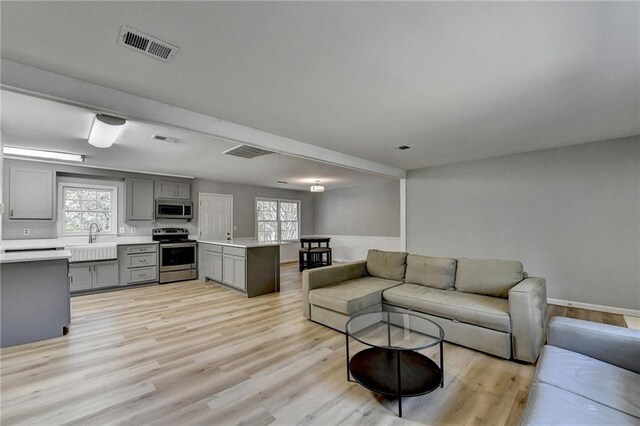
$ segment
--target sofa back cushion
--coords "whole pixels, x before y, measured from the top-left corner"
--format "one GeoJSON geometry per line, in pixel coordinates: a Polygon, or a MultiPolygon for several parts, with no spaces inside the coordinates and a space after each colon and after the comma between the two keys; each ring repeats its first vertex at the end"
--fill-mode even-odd
{"type": "Polygon", "coordinates": [[[381,278],[399,281],[403,281],[405,274],[407,252],[394,252],[369,249],[367,257],[367,271],[369,275],[381,278]]]}
{"type": "Polygon", "coordinates": [[[520,261],[500,260],[487,260],[459,258],[457,262],[456,280],[455,285],[456,289],[463,292],[506,298],[510,289],[524,279],[523,267],[520,261]]]}
{"type": "Polygon", "coordinates": [[[454,289],[456,269],[456,260],[452,258],[443,258],[415,255],[409,254],[407,257],[407,266],[405,278],[405,282],[410,283],[418,284],[434,288],[443,289],[454,289]]]}

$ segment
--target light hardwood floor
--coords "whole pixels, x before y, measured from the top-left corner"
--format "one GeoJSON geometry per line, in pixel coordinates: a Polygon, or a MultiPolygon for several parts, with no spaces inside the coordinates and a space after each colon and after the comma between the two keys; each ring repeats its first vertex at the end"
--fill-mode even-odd
{"type": "MultiPolygon", "coordinates": [[[[368,424],[517,424],[523,411],[535,366],[503,360],[452,344],[445,344],[445,387],[428,395],[404,400],[404,420],[396,417],[396,401],[384,399],[345,379],[344,335],[304,319],[301,312],[301,275],[294,264],[282,268],[282,293],[249,299],[214,284],[195,281],[76,297],[72,298],[72,327],[68,336],[2,350],[0,356],[1,424],[156,424],[160,425],[211,424],[368,424]]],[[[624,325],[623,317],[553,306],[551,314],[572,316],[602,322],[624,325]]]]}

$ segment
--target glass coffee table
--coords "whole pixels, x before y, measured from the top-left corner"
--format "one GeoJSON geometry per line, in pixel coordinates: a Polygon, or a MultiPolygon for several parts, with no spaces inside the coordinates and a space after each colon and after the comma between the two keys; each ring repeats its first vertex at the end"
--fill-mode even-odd
{"type": "Polygon", "coordinates": [[[399,416],[402,417],[402,398],[427,394],[444,385],[443,345],[444,331],[433,321],[411,314],[391,312],[374,312],[354,316],[346,324],[346,347],[347,379],[352,382],[351,377],[365,388],[382,395],[397,397],[399,416]],[[440,359],[439,365],[428,357],[417,351],[439,345],[440,359]],[[349,349],[349,337],[370,347],[357,352],[350,360],[349,349]]]}

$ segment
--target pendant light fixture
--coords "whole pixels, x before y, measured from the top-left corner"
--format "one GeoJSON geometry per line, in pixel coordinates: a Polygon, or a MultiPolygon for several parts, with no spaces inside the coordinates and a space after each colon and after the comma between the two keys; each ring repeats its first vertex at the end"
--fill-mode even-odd
{"type": "Polygon", "coordinates": [[[106,148],[111,147],[122,130],[123,126],[126,122],[126,120],[122,118],[101,114],[97,114],[94,121],[88,140],[89,144],[99,148],[106,148]]]}
{"type": "Polygon", "coordinates": [[[310,189],[311,192],[324,192],[324,186],[319,184],[321,182],[318,180],[316,180],[314,185],[311,186],[310,189]]]}

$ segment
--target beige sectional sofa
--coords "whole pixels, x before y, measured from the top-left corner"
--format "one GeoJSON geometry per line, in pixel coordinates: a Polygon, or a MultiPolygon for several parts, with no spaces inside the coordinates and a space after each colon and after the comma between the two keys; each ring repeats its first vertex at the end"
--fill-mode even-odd
{"type": "Polygon", "coordinates": [[[408,312],[428,318],[439,324],[445,330],[445,340],[505,358],[512,358],[527,362],[535,362],[546,339],[547,313],[545,278],[527,277],[519,261],[440,258],[407,254],[403,252],[389,252],[370,250],[366,260],[303,271],[303,310],[307,318],[343,332],[347,320],[356,313],[380,311],[408,312]]]}

